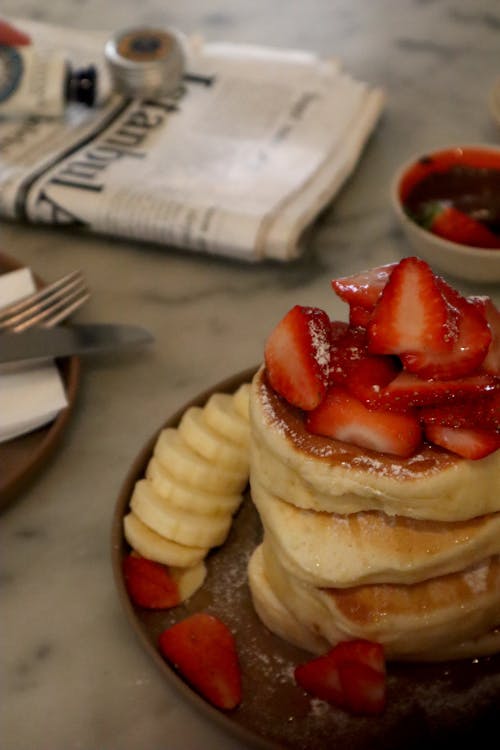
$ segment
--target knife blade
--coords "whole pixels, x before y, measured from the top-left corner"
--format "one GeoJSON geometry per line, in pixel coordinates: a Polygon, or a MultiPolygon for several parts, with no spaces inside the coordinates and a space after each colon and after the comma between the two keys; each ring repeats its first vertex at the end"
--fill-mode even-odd
{"type": "Polygon", "coordinates": [[[0,363],[17,362],[22,362],[30,360],[64,357],[72,355],[89,355],[132,348],[154,342],[154,338],[150,332],[143,328],[138,326],[119,324],[74,324],[49,328],[31,328],[25,331],[17,333],[0,333],[0,363]]]}

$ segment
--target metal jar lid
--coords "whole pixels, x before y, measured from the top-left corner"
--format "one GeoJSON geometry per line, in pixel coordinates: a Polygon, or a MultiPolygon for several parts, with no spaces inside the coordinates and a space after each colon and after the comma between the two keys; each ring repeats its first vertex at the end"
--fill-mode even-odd
{"type": "Polygon", "coordinates": [[[160,98],[173,93],[180,84],[186,68],[186,60],[183,37],[175,30],[140,27],[119,32],[105,44],[105,54],[110,70],[114,88],[120,93],[133,98],[137,97],[160,98]]]}

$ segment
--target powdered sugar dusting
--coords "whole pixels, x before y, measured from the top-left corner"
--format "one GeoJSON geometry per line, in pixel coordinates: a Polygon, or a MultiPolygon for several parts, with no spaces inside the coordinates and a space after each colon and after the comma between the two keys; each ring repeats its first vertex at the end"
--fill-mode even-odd
{"type": "Polygon", "coordinates": [[[468,571],[464,575],[464,580],[471,590],[473,592],[477,594],[484,593],[487,589],[488,575],[490,567],[489,561],[486,561],[481,564],[468,571]]]}
{"type": "Polygon", "coordinates": [[[330,359],[330,349],[329,340],[325,334],[325,330],[316,317],[312,316],[308,320],[308,329],[313,350],[314,359],[318,364],[321,370],[326,374],[328,374],[329,363],[330,359]]]}

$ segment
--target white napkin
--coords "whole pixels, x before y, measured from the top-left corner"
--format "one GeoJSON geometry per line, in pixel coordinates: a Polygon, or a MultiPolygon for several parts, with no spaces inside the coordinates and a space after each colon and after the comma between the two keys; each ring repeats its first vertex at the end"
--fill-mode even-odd
{"type": "MultiPolygon", "coordinates": [[[[46,363],[26,364],[18,366],[14,364],[0,365],[0,443],[31,431],[54,420],[57,415],[68,404],[63,382],[58,369],[52,360],[46,363]]],[[[36,288],[30,268],[23,268],[12,272],[0,275],[0,306],[8,304],[31,292],[36,288]]]]}

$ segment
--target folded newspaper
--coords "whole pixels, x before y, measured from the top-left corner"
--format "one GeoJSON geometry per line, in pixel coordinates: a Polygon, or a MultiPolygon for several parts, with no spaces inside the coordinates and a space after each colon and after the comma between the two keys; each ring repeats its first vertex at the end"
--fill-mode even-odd
{"type": "MultiPolygon", "coordinates": [[[[368,137],[376,125],[384,105],[384,92],[348,75],[337,60],[325,60],[306,52],[190,40],[187,75],[176,96],[158,100],[127,100],[113,92],[102,106],[92,109],[70,104],[63,119],[47,119],[37,115],[21,120],[0,119],[0,217],[84,229],[97,233],[254,261],[270,258],[287,262],[302,253],[304,231],[332,199],[358,163],[368,137]]],[[[76,31],[31,21],[16,20],[16,25],[30,33],[38,48],[63,50],[74,65],[96,64],[101,80],[109,80],[103,50],[109,34],[76,31]]]]}

